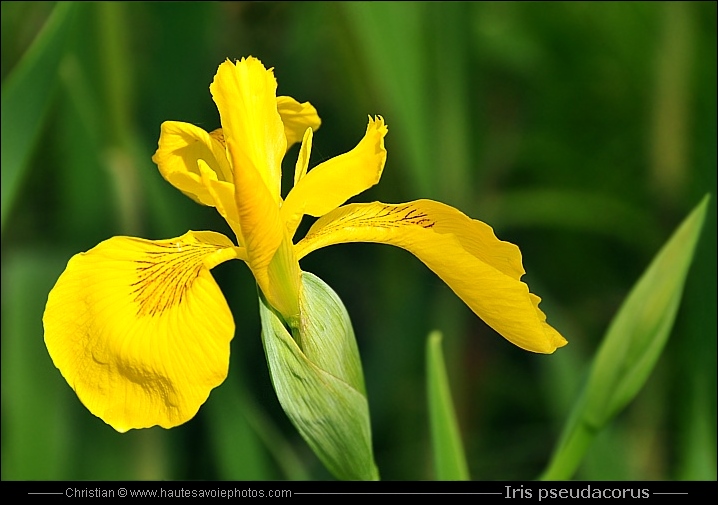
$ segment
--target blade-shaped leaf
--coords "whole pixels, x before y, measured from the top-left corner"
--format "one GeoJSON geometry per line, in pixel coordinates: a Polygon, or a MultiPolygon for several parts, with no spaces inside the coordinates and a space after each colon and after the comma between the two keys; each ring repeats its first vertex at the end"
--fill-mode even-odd
{"type": "Polygon", "coordinates": [[[441,344],[442,336],[440,332],[434,330],[427,339],[427,388],[432,444],[436,476],[437,480],[469,480],[469,474],[450,391],[441,344]]]}
{"type": "Polygon", "coordinates": [[[368,403],[364,393],[363,378],[352,327],[347,312],[338,296],[319,278],[305,271],[302,275],[303,286],[301,300],[302,319],[299,339],[306,351],[302,350],[285,327],[281,319],[268,304],[260,292],[260,313],[262,325],[262,338],[274,388],[285,412],[299,432],[330,472],[339,479],[354,480],[377,480],[378,476],[372,449],[368,403]]]}
{"type": "Polygon", "coordinates": [[[46,24],[31,46],[3,84],[0,109],[1,137],[1,183],[0,226],[3,230],[9,210],[16,197],[24,171],[29,163],[30,156],[41,131],[45,116],[50,104],[58,78],[58,69],[71,26],[76,3],[72,2],[58,2],[46,24]]]}
{"type": "Polygon", "coordinates": [[[683,222],[659,252],[629,294],[611,323],[595,358],[585,387],[575,405],[547,470],[541,478],[548,480],[571,478],[581,461],[596,434],[634,398],[644,384],[655,365],[670,334],[682,296],[685,281],[700,234],[710,198],[708,194],[683,222]]]}

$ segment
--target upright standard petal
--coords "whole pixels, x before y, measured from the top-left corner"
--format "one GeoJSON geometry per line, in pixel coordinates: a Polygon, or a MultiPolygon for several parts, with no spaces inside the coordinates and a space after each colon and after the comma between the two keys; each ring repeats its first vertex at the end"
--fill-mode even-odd
{"type": "Polygon", "coordinates": [[[115,237],[105,241],[89,251],[74,256],[50,293],[43,318],[46,345],[54,363],[88,409],[120,432],[157,425],[167,428],[182,424],[193,417],[212,389],[223,382],[227,374],[231,339],[234,333],[234,322],[226,302],[209,270],[218,264],[236,256],[233,244],[223,235],[212,232],[190,232],[175,239],[155,241],[126,237],[115,237]]]}
{"type": "Polygon", "coordinates": [[[209,133],[198,127],[187,123],[172,121],[167,121],[162,124],[158,148],[152,158],[157,165],[163,177],[175,187],[199,203],[210,206],[216,206],[215,202],[201,181],[201,175],[197,160],[203,160],[214,173],[217,180],[233,184],[233,177],[225,151],[225,147],[221,131],[209,133]]]}
{"type": "Polygon", "coordinates": [[[321,121],[314,107],[308,102],[300,103],[291,97],[285,96],[281,96],[277,98],[277,109],[282,121],[287,141],[287,150],[296,143],[301,141],[307,128],[310,128],[315,131],[320,127],[321,121]]]}
{"type": "Polygon", "coordinates": [[[299,259],[312,251],[328,245],[349,242],[373,242],[394,245],[405,249],[414,254],[442,279],[478,316],[509,341],[526,350],[548,354],[566,344],[566,340],[553,328],[545,322],[545,314],[537,307],[541,299],[528,291],[528,286],[519,279],[524,273],[519,249],[515,245],[498,240],[490,226],[472,219],[450,206],[429,199],[394,205],[376,202],[368,204],[352,204],[339,208],[319,219],[312,227],[305,238],[296,245],[299,259]]]}
{"type": "MultiPolygon", "coordinates": [[[[316,130],[321,126],[321,121],[314,107],[308,102],[300,103],[291,97],[285,96],[280,96],[276,98],[277,109],[284,127],[285,136],[287,141],[287,150],[293,145],[301,140],[307,128],[316,130]]],[[[214,131],[222,132],[221,128],[214,131]]]]}
{"type": "Polygon", "coordinates": [[[236,147],[235,158],[241,160],[241,165],[232,167],[236,178],[237,171],[246,169],[246,165],[252,165],[260,176],[276,205],[279,206],[281,187],[281,163],[286,150],[287,143],[283,124],[277,109],[276,89],[277,85],[272,70],[267,70],[258,59],[251,57],[232,63],[228,60],[220,65],[210,88],[211,93],[220,113],[224,138],[233,141],[236,147]]]}
{"type": "Polygon", "coordinates": [[[336,208],[352,197],[364,191],[379,182],[386,160],[386,150],[384,146],[384,138],[388,130],[381,116],[374,118],[370,118],[365,135],[356,147],[348,152],[333,158],[315,167],[298,180],[284,202],[281,211],[282,216],[292,236],[303,214],[319,217],[336,208]]]}

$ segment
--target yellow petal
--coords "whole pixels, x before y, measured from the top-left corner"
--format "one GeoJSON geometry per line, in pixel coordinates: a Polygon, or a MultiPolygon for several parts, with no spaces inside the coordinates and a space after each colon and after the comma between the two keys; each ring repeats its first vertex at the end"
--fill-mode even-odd
{"type": "Polygon", "coordinates": [[[514,245],[497,239],[491,227],[477,220],[473,220],[452,207],[428,199],[403,204],[391,205],[376,202],[368,204],[354,204],[339,208],[318,220],[295,248],[300,259],[311,251],[332,244],[350,242],[373,242],[390,244],[406,249],[415,255],[442,279],[473,311],[502,336],[523,349],[547,354],[566,344],[566,340],[553,328],[545,322],[545,315],[538,307],[540,298],[530,293],[527,285],[519,280],[524,273],[519,249],[514,245]]]}
{"type": "Polygon", "coordinates": [[[307,128],[311,128],[315,131],[320,127],[321,121],[314,107],[308,102],[300,103],[291,97],[285,96],[277,97],[277,108],[282,120],[287,141],[287,149],[302,139],[307,128]]]}
{"type": "Polygon", "coordinates": [[[244,239],[241,230],[238,211],[235,199],[235,185],[225,181],[218,180],[216,174],[203,160],[199,160],[198,165],[201,176],[201,182],[207,192],[212,199],[217,210],[227,222],[233,230],[241,247],[245,245],[244,239]]]}
{"type": "MultiPolygon", "coordinates": [[[[270,303],[274,303],[269,286],[269,278],[268,269],[272,259],[285,238],[284,226],[281,221],[278,206],[263,183],[260,175],[252,164],[244,166],[241,170],[235,171],[235,199],[238,218],[248,258],[247,262],[254,275],[257,282],[270,303]]],[[[235,154],[241,151],[232,138],[227,138],[228,148],[233,166],[240,162],[235,154]]]]}
{"type": "Polygon", "coordinates": [[[231,339],[234,333],[234,324],[230,309],[208,269],[235,256],[233,244],[221,234],[210,232],[190,232],[172,240],[151,241],[127,237],[115,237],[101,243],[89,251],[74,256],[50,293],[43,318],[46,345],[54,363],[88,409],[120,432],[157,425],[167,428],[182,424],[194,416],[213,388],[222,383],[227,374],[231,339]]]}
{"type": "Polygon", "coordinates": [[[217,180],[232,183],[233,179],[229,164],[225,152],[225,148],[220,135],[210,134],[202,129],[187,123],[168,121],[162,124],[158,148],[152,159],[157,165],[163,177],[175,187],[198,202],[210,206],[215,206],[215,202],[202,183],[197,161],[202,159],[216,175],[217,180]]]}
{"type": "MultiPolygon", "coordinates": [[[[271,305],[282,315],[287,323],[295,324],[299,316],[300,269],[294,251],[291,239],[280,218],[279,210],[257,173],[251,165],[236,173],[235,198],[237,212],[246,253],[246,261],[252,272],[258,285],[271,305]]],[[[229,139],[228,144],[231,159],[235,160],[234,154],[235,150],[233,141],[229,139]]]]}
{"type": "Polygon", "coordinates": [[[311,128],[316,131],[321,126],[321,121],[316,111],[315,107],[308,102],[300,103],[293,98],[288,96],[280,96],[276,98],[277,109],[284,127],[285,136],[287,141],[286,149],[288,150],[294,144],[302,140],[304,134],[307,128],[311,128]]]}
{"type": "Polygon", "coordinates": [[[220,112],[223,134],[226,141],[232,140],[235,146],[234,160],[240,163],[232,165],[235,179],[239,170],[245,170],[251,165],[260,176],[276,205],[279,206],[281,186],[281,163],[286,150],[286,140],[283,123],[277,110],[276,83],[272,70],[267,70],[257,58],[250,57],[233,64],[228,60],[221,64],[210,87],[211,94],[220,112]]]}
{"type": "Polygon", "coordinates": [[[268,281],[267,288],[262,290],[267,300],[283,317],[286,323],[293,328],[299,328],[300,320],[300,311],[299,304],[301,284],[301,272],[291,239],[284,230],[284,238],[271,260],[266,271],[268,281]]]}
{"type": "MultiPolygon", "coordinates": [[[[388,130],[381,116],[374,119],[370,118],[365,136],[353,150],[331,159],[315,167],[299,180],[288,195],[282,206],[281,212],[283,220],[288,223],[298,223],[302,215],[321,216],[343,204],[347,200],[376,184],[380,179],[386,159],[386,151],[384,147],[384,137],[388,130]]],[[[293,235],[296,226],[290,227],[290,235],[293,235]]]]}
{"type": "Polygon", "coordinates": [[[210,90],[220,112],[223,133],[234,180],[237,218],[248,263],[260,288],[270,303],[286,317],[293,318],[298,306],[298,264],[279,213],[281,177],[281,162],[286,150],[287,143],[284,126],[278,111],[278,103],[282,104],[291,125],[313,120],[311,105],[303,106],[290,99],[277,100],[276,83],[272,70],[267,70],[258,59],[250,57],[233,63],[227,61],[220,65],[210,90]]]}
{"type": "MultiPolygon", "coordinates": [[[[313,132],[311,128],[307,128],[304,136],[302,142],[295,167],[294,186],[296,187],[301,180],[306,176],[310,158],[313,136],[313,132]]],[[[303,216],[301,212],[291,211],[292,203],[290,200],[290,207],[284,207],[284,202],[280,211],[280,216],[284,224],[291,241],[303,216]]],[[[296,202],[298,200],[292,199],[296,202]]]]}
{"type": "Polygon", "coordinates": [[[308,167],[312,144],[313,136],[313,132],[312,128],[307,128],[304,135],[295,167],[294,186],[296,186],[301,179],[306,175],[308,167]]]}

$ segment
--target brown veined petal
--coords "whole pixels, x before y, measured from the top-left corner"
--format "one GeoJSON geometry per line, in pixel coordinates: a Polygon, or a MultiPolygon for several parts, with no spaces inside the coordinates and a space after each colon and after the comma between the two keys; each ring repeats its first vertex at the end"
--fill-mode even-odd
{"type": "Polygon", "coordinates": [[[296,245],[297,256],[301,258],[313,250],[332,244],[351,242],[375,242],[398,246],[414,254],[442,279],[478,316],[504,337],[521,348],[535,352],[549,353],[566,344],[566,340],[553,328],[545,322],[546,316],[538,307],[541,298],[530,293],[527,285],[519,280],[524,273],[521,261],[521,253],[515,245],[497,239],[491,227],[484,223],[472,219],[450,206],[429,200],[420,200],[403,204],[384,204],[377,202],[366,204],[352,204],[339,208],[317,220],[304,239],[296,245]]]}
{"type": "Polygon", "coordinates": [[[307,128],[311,128],[315,131],[320,127],[321,121],[315,108],[308,102],[300,103],[291,97],[285,96],[279,96],[277,99],[277,109],[282,121],[287,141],[287,150],[296,143],[301,141],[307,128]]]}
{"type": "Polygon", "coordinates": [[[374,118],[370,118],[365,135],[356,147],[348,152],[333,158],[313,168],[302,177],[290,192],[282,205],[281,216],[292,236],[303,215],[308,214],[315,217],[321,216],[334,209],[356,195],[377,184],[381,177],[387,154],[384,145],[384,138],[388,130],[381,116],[374,118]]]}
{"type": "Polygon", "coordinates": [[[184,423],[194,416],[213,388],[222,383],[227,375],[231,339],[234,334],[234,321],[224,298],[209,270],[220,263],[236,257],[235,249],[229,239],[215,232],[190,232],[176,239],[153,241],[127,237],[114,237],[72,258],[49,295],[43,318],[46,345],[54,363],[88,409],[120,432],[157,425],[168,428],[184,423]]]}
{"type": "MultiPolygon", "coordinates": [[[[286,138],[283,124],[277,110],[276,90],[277,84],[271,69],[267,70],[259,60],[251,57],[233,63],[228,60],[221,64],[210,87],[210,91],[220,113],[223,134],[227,145],[231,139],[236,147],[235,159],[241,159],[244,164],[251,164],[259,174],[276,205],[280,203],[281,179],[281,163],[286,150],[286,138]]],[[[245,165],[232,165],[235,179],[239,170],[245,170],[245,165]]]]}
{"type": "Polygon", "coordinates": [[[162,124],[158,148],[152,158],[157,165],[163,177],[175,187],[199,203],[210,206],[215,206],[215,202],[202,182],[197,160],[203,160],[216,175],[217,180],[233,184],[233,177],[221,138],[189,123],[167,121],[162,124]]]}

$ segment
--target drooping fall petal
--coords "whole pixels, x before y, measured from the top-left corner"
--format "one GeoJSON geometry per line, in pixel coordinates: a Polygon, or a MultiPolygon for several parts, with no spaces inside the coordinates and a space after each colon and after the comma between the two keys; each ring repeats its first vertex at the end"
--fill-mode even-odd
{"type": "Polygon", "coordinates": [[[524,273],[519,249],[515,245],[498,240],[490,226],[472,219],[450,206],[429,200],[418,201],[394,205],[376,202],[368,204],[352,204],[336,209],[318,220],[296,247],[299,259],[318,248],[333,244],[351,242],[372,242],[389,244],[403,248],[414,254],[442,279],[473,311],[502,336],[523,349],[547,354],[566,344],[566,340],[553,328],[545,322],[545,314],[537,307],[541,299],[528,291],[528,286],[519,279],[524,273]]]}
{"type": "Polygon", "coordinates": [[[348,152],[333,158],[313,168],[297,181],[282,206],[281,212],[283,220],[288,223],[288,228],[292,235],[303,214],[319,217],[336,208],[352,197],[379,183],[386,159],[386,151],[384,147],[384,138],[388,130],[381,116],[370,120],[365,135],[356,147],[348,152]]]}
{"type": "Polygon", "coordinates": [[[224,235],[212,232],[190,232],[176,239],[152,241],[128,237],[115,237],[101,243],[89,251],[74,256],[50,293],[43,318],[46,345],[54,363],[88,409],[120,432],[157,425],[167,428],[182,424],[194,416],[213,388],[222,383],[228,372],[229,345],[234,333],[234,322],[224,297],[208,270],[220,263],[236,257],[233,245],[224,235]]]}

